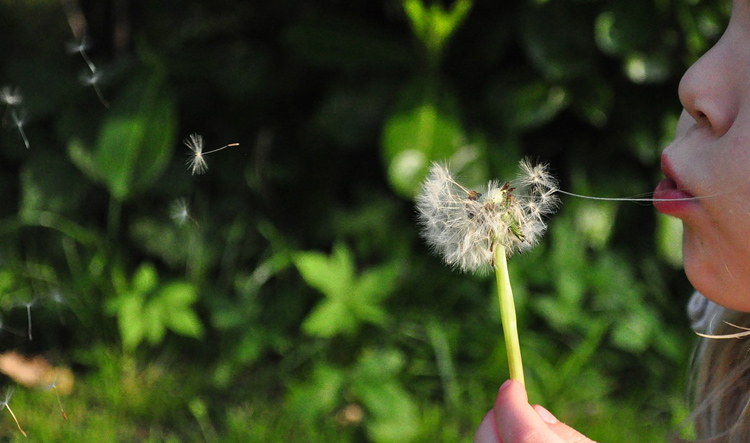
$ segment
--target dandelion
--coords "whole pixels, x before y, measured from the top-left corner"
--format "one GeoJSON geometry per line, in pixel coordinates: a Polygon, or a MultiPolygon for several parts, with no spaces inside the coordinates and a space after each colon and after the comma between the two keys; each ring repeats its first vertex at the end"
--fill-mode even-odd
{"type": "Polygon", "coordinates": [[[5,85],[0,90],[0,100],[8,106],[12,107],[20,105],[23,101],[23,97],[18,87],[13,87],[9,85],[5,85]]]}
{"type": "Polygon", "coordinates": [[[15,306],[24,306],[26,310],[27,316],[27,336],[30,341],[33,341],[32,330],[32,323],[31,308],[36,304],[38,300],[37,298],[34,298],[29,301],[19,303],[15,306]]]}
{"type": "Polygon", "coordinates": [[[239,143],[232,143],[207,152],[203,152],[204,145],[203,138],[200,134],[195,133],[188,136],[183,142],[192,152],[191,156],[186,163],[191,171],[192,176],[193,175],[206,173],[208,167],[206,162],[204,156],[224,149],[230,147],[239,146],[239,143]]]}
{"type": "Polygon", "coordinates": [[[53,381],[53,382],[48,385],[41,388],[45,391],[53,390],[56,397],[61,414],[64,420],[68,420],[67,414],[64,408],[57,388],[58,386],[59,376],[56,376],[53,381]]]}
{"type": "Polygon", "coordinates": [[[13,394],[13,389],[7,389],[5,398],[0,404],[0,410],[6,407],[14,420],[19,430],[24,436],[24,437],[28,437],[24,430],[22,429],[16,416],[12,410],[9,404],[13,394]]]}
{"type": "Polygon", "coordinates": [[[30,143],[26,135],[25,131],[23,127],[26,121],[26,114],[23,110],[20,113],[15,110],[17,109],[11,109],[11,117],[21,136],[24,142],[26,148],[29,149],[30,147],[30,143]]]}
{"type": "Polygon", "coordinates": [[[523,382],[523,375],[513,299],[507,268],[507,258],[514,253],[528,250],[537,243],[546,230],[546,216],[555,211],[559,205],[559,199],[554,195],[559,190],[557,180],[550,174],[546,165],[533,165],[526,159],[520,163],[520,172],[518,178],[512,182],[490,181],[483,192],[468,189],[455,180],[446,165],[434,162],[416,200],[419,223],[422,227],[422,235],[433,250],[442,257],[446,264],[465,272],[483,272],[491,268],[495,270],[503,326],[509,358],[511,377],[523,382]]]}
{"type": "Polygon", "coordinates": [[[8,85],[0,88],[0,101],[6,105],[2,121],[4,127],[8,121],[9,113],[22,138],[27,149],[31,146],[23,128],[26,118],[26,114],[24,110],[19,110],[18,108],[23,102],[23,97],[19,88],[8,85]]]}
{"type": "MultiPolygon", "coordinates": [[[[98,70],[86,55],[84,59],[89,67],[89,72],[83,72],[80,76],[80,81],[86,86],[91,86],[100,102],[107,108],[109,108],[109,102],[105,98],[100,88],[99,84],[102,83],[103,75],[102,71],[98,70]]],[[[85,55],[85,52],[81,52],[82,55],[85,55]]]]}
{"type": "Polygon", "coordinates": [[[69,25],[76,42],[67,44],[69,54],[79,53],[88,68],[90,75],[86,75],[82,76],[83,82],[93,88],[100,102],[107,108],[109,108],[109,103],[105,98],[99,86],[101,79],[101,73],[88,55],[89,43],[86,35],[87,23],[85,17],[76,2],[68,0],[62,0],[69,25]]]}
{"type": "Polygon", "coordinates": [[[170,218],[174,221],[177,226],[182,227],[186,222],[191,221],[196,225],[196,227],[200,228],[198,223],[190,214],[189,207],[186,198],[179,198],[172,202],[170,209],[170,218]]]}
{"type": "Polygon", "coordinates": [[[466,272],[483,272],[493,265],[496,245],[503,247],[509,256],[514,252],[522,252],[534,246],[546,230],[545,216],[557,210],[560,201],[554,194],[558,188],[557,183],[544,165],[531,166],[527,159],[521,162],[521,171],[517,180],[500,185],[497,181],[490,181],[483,193],[467,189],[455,180],[446,165],[434,163],[416,201],[419,221],[423,229],[421,233],[433,250],[441,256],[447,264],[466,272]]]}

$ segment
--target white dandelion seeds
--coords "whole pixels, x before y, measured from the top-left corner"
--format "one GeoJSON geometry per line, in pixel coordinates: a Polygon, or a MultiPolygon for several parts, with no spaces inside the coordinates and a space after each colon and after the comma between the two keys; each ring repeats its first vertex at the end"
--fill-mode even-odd
{"type": "Polygon", "coordinates": [[[16,109],[11,109],[11,116],[16,127],[24,142],[26,148],[29,149],[30,147],[30,143],[23,127],[26,121],[26,114],[24,110],[17,112],[16,109]]]}
{"type": "Polygon", "coordinates": [[[23,97],[21,93],[19,88],[7,85],[0,88],[0,101],[1,101],[8,106],[11,107],[20,105],[23,101],[23,97]]]}
{"type": "Polygon", "coordinates": [[[208,167],[206,162],[204,156],[224,149],[230,147],[239,146],[239,143],[232,143],[207,152],[203,152],[204,145],[203,138],[200,134],[195,133],[188,136],[183,142],[192,152],[191,156],[186,163],[192,175],[199,175],[204,173],[207,171],[208,167]]]}
{"type": "Polygon", "coordinates": [[[191,216],[187,200],[184,198],[177,198],[170,206],[170,217],[175,223],[178,227],[182,227],[186,223],[189,221],[193,222],[200,230],[200,226],[196,220],[191,216]]]}
{"type": "Polygon", "coordinates": [[[189,210],[188,205],[186,199],[183,198],[179,198],[173,202],[170,207],[170,218],[179,226],[184,225],[190,218],[189,210]]]}
{"type": "Polygon", "coordinates": [[[484,193],[467,189],[455,180],[446,165],[438,163],[433,164],[416,201],[419,222],[422,227],[422,235],[433,250],[449,265],[466,272],[486,271],[492,268],[495,245],[502,245],[509,254],[526,251],[537,243],[546,230],[545,217],[556,210],[560,200],[554,195],[557,189],[557,181],[550,174],[546,165],[532,166],[528,159],[520,163],[521,172],[517,181],[501,183],[493,180],[489,182],[484,193]]]}

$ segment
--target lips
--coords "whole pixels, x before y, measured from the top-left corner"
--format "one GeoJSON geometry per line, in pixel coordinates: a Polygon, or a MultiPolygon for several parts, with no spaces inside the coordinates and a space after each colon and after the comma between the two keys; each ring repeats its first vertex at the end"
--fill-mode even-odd
{"type": "Polygon", "coordinates": [[[698,204],[693,195],[682,187],[679,183],[673,170],[666,157],[662,155],[662,163],[661,161],[662,170],[666,177],[657,186],[653,194],[655,208],[661,213],[678,217],[698,204]]]}

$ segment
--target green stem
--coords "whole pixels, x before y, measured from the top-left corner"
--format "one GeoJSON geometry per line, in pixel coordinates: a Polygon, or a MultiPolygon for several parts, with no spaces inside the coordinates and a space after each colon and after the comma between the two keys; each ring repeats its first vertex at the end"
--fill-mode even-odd
{"type": "Polygon", "coordinates": [[[508,272],[506,253],[506,248],[499,244],[494,244],[494,265],[496,277],[501,317],[502,326],[505,339],[509,365],[510,378],[518,381],[525,385],[516,316],[513,295],[508,272]]]}
{"type": "Polygon", "coordinates": [[[108,226],[108,232],[111,238],[115,238],[117,234],[120,227],[121,209],[122,209],[121,202],[117,199],[110,195],[109,207],[107,224],[108,226]]]}

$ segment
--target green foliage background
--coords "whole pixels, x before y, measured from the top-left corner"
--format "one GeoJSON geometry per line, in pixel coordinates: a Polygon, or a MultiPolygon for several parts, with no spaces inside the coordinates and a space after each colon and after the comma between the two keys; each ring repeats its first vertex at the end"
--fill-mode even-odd
{"type": "MultiPolygon", "coordinates": [[[[659,153],[670,139],[680,110],[676,91],[682,72],[719,37],[729,15],[728,1],[669,0],[524,0],[513,2],[399,0],[374,1],[83,1],[90,55],[103,75],[101,86],[108,108],[78,79],[87,67],[80,55],[65,52],[73,38],[62,2],[1,0],[0,84],[18,86],[23,93],[29,150],[5,113],[0,139],[0,273],[1,348],[46,357],[73,368],[77,376],[74,394],[63,398],[70,421],[62,422],[50,392],[17,388],[11,404],[32,441],[469,441],[508,371],[491,278],[457,274],[429,253],[417,233],[412,197],[431,160],[450,160],[468,184],[512,177],[523,155],[549,163],[566,190],[598,196],[627,196],[650,192],[659,179],[659,153]],[[207,156],[208,173],[191,177],[182,139],[194,132],[204,135],[208,149],[237,141],[241,146],[207,156]],[[180,226],[170,219],[170,206],[181,197],[189,203],[192,219],[180,226]],[[32,303],[34,341],[18,331],[27,328],[26,303],[32,303]]],[[[541,246],[510,261],[530,398],[600,442],[659,441],[674,432],[686,432],[688,363],[694,340],[683,309],[691,289],[680,269],[679,223],[660,217],[647,205],[565,199],[541,246]]],[[[0,430],[5,438],[22,439],[7,416],[0,430]]]]}

